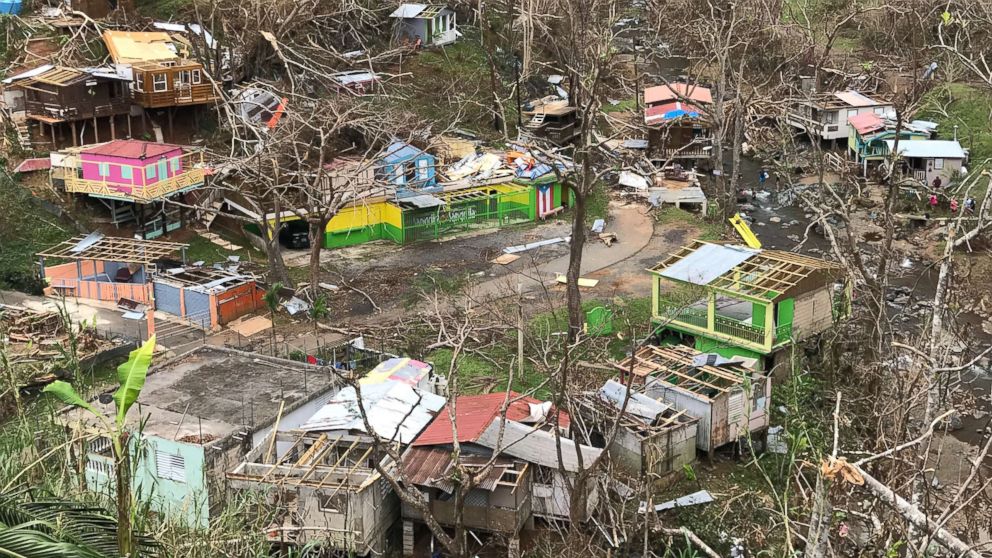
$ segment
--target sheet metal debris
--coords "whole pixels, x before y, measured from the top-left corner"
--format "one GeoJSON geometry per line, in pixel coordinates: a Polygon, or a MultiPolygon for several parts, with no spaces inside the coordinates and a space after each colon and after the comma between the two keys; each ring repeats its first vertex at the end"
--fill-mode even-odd
{"type": "Polygon", "coordinates": [[[522,245],[511,246],[503,249],[503,252],[507,254],[513,254],[526,251],[544,246],[570,241],[570,236],[568,237],[558,237],[534,242],[522,245]]]}
{"type": "MultiPolygon", "coordinates": [[[[715,501],[712,495],[707,490],[701,490],[676,499],[665,502],[654,506],[654,510],[656,513],[680,507],[686,507],[708,503],[715,501]]],[[[647,503],[642,501],[637,513],[645,513],[647,509],[647,503]]]]}

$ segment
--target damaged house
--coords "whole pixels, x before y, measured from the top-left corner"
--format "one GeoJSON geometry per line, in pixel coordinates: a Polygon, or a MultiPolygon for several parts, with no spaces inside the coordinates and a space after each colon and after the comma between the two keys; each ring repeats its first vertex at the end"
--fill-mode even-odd
{"type": "Polygon", "coordinates": [[[182,227],[185,221],[184,210],[164,203],[171,198],[176,198],[204,186],[207,172],[203,162],[203,150],[176,145],[135,140],[116,140],[111,142],[50,154],[53,164],[52,182],[54,187],[62,187],[67,193],[85,195],[104,204],[111,213],[111,223],[115,225],[135,221],[142,238],[151,240],[182,227]]]}
{"type": "MultiPolygon", "coordinates": [[[[332,371],[301,363],[207,345],[153,366],[148,374],[137,404],[133,406],[127,417],[132,465],[135,469],[132,486],[138,500],[148,505],[150,510],[192,527],[206,528],[210,519],[222,510],[226,497],[226,474],[254,446],[270,438],[270,431],[300,425],[315,412],[318,403],[340,388],[340,383],[332,371]]],[[[82,409],[71,409],[62,415],[63,422],[81,440],[79,450],[84,459],[86,488],[112,497],[115,462],[105,430],[92,415],[82,409]]],[[[114,405],[110,392],[89,402],[101,412],[112,416],[114,405]]]]}
{"type": "Polygon", "coordinates": [[[137,32],[108,30],[103,32],[103,40],[113,61],[130,76],[134,103],[146,109],[158,109],[212,103],[221,99],[202,64],[187,58],[183,43],[163,32],[137,32]]]}
{"type": "Polygon", "coordinates": [[[739,359],[726,359],[715,354],[705,354],[683,345],[665,346],[661,347],[648,345],[641,348],[631,357],[617,365],[626,374],[633,372],[633,381],[643,388],[644,393],[649,399],[662,401],[689,416],[698,419],[695,441],[696,447],[711,457],[716,449],[753,435],[764,438],[770,424],[771,379],[742,365],[739,359]]]}
{"type": "MultiPolygon", "coordinates": [[[[511,392],[459,397],[454,404],[455,435],[448,408],[442,409],[435,420],[421,434],[403,456],[402,481],[417,487],[426,499],[433,516],[442,525],[453,526],[455,519],[453,443],[456,435],[461,453],[459,462],[471,470],[488,471],[481,483],[464,495],[462,518],[465,527],[472,531],[502,534],[510,539],[511,552],[519,546],[519,534],[522,529],[532,527],[534,517],[552,521],[567,521],[569,517],[568,479],[582,468],[592,467],[601,456],[603,450],[576,443],[568,438],[570,419],[564,412],[554,412],[551,404],[511,392]],[[562,464],[557,458],[560,443],[562,464]],[[557,424],[551,422],[557,415],[557,424]]],[[[404,544],[404,554],[412,556],[417,533],[416,523],[424,520],[417,509],[405,503],[402,507],[404,544]]],[[[587,505],[583,519],[587,518],[599,500],[595,481],[590,481],[587,490],[587,505]]]]}
{"type": "Polygon", "coordinates": [[[770,359],[784,347],[820,333],[850,315],[852,285],[843,265],[791,252],[751,248],[735,245],[696,241],[679,250],[649,270],[652,277],[652,320],[659,328],[655,335],[663,342],[688,344],[703,352],[715,352],[727,357],[738,355],[759,360],[759,367],[765,369],[772,363],[770,359]]]}
{"type": "Polygon", "coordinates": [[[577,121],[577,108],[570,105],[569,99],[563,99],[557,96],[550,96],[526,102],[522,108],[523,128],[520,136],[542,139],[554,145],[562,147],[569,145],[578,137],[580,131],[577,121]]]}
{"type": "Polygon", "coordinates": [[[443,46],[454,42],[461,35],[457,30],[455,11],[445,6],[408,3],[400,5],[389,17],[393,19],[395,23],[394,40],[400,43],[418,46],[443,46]]]}
{"type": "Polygon", "coordinates": [[[804,132],[811,137],[823,140],[843,140],[849,137],[849,122],[851,118],[864,113],[871,113],[882,115],[895,110],[891,102],[871,97],[857,91],[847,90],[830,93],[814,94],[807,98],[798,99],[793,101],[787,116],[787,122],[792,126],[804,132]]]}
{"type": "Polygon", "coordinates": [[[613,467],[631,477],[656,481],[666,478],[669,474],[682,471],[684,466],[693,464],[696,459],[697,430],[699,419],[668,404],[629,389],[625,384],[609,379],[597,392],[587,393],[577,399],[577,415],[573,429],[573,437],[587,440],[591,446],[605,449],[613,467]],[[610,432],[621,409],[623,409],[612,443],[608,444],[610,432]]]}
{"type": "Polygon", "coordinates": [[[711,89],[696,84],[672,83],[644,89],[644,123],[648,128],[648,155],[651,160],[662,162],[672,160],[699,159],[708,157],[712,138],[706,113],[713,102],[711,89]]]}
{"type": "Polygon", "coordinates": [[[376,465],[390,469],[395,466],[381,446],[375,445],[376,437],[386,444],[402,448],[411,442],[445,404],[445,398],[420,388],[430,385],[431,366],[407,359],[393,359],[360,381],[360,400],[353,386],[344,387],[296,429],[276,432],[247,455],[246,459],[227,475],[233,489],[264,493],[268,503],[277,509],[277,519],[265,530],[268,540],[286,545],[315,545],[352,555],[378,555],[388,550],[389,532],[400,516],[399,500],[388,481],[376,469],[376,465]]]}
{"type": "Polygon", "coordinates": [[[853,155],[855,162],[862,165],[862,172],[864,176],[868,175],[869,167],[874,168],[883,161],[890,151],[885,141],[898,139],[900,143],[911,140],[930,140],[936,130],[936,123],[921,121],[904,122],[899,126],[897,135],[897,124],[894,113],[886,113],[866,112],[848,118],[849,129],[848,146],[849,153],[853,155]]]}
{"type": "Polygon", "coordinates": [[[37,123],[41,128],[40,136],[50,135],[52,150],[71,142],[72,146],[101,142],[101,126],[104,130],[103,139],[117,139],[119,126],[131,136],[131,123],[130,118],[131,96],[127,78],[118,75],[113,68],[74,68],[46,65],[4,80],[11,95],[20,96],[26,119],[37,123]],[[43,133],[47,124],[49,134],[43,133]]]}

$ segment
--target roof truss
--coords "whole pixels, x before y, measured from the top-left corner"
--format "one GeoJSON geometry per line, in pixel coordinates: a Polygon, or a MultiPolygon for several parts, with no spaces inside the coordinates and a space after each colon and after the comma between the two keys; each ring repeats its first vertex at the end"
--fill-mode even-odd
{"type": "Polygon", "coordinates": [[[161,259],[170,257],[175,253],[188,247],[188,244],[158,241],[142,240],[124,237],[104,237],[82,250],[78,250],[76,246],[86,238],[79,236],[38,253],[37,256],[77,261],[82,260],[95,260],[142,264],[149,264],[161,259]]]}

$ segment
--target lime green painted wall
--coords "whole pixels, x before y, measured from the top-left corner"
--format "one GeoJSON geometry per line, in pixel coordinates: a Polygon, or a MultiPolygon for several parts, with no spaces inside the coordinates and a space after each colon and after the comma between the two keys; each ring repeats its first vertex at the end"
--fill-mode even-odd
{"type": "Polygon", "coordinates": [[[766,305],[757,303],[752,303],[752,319],[751,324],[757,327],[763,327],[765,323],[766,313],[766,305]]]}
{"type": "Polygon", "coordinates": [[[325,248],[333,248],[349,246],[363,243],[382,238],[381,233],[381,229],[382,225],[374,225],[345,231],[325,232],[325,248]]]}
{"type": "MultiPolygon", "coordinates": [[[[789,299],[781,300],[777,305],[777,320],[778,328],[784,328],[784,326],[788,325],[790,326],[787,331],[791,334],[791,324],[793,323],[794,315],[794,299],[789,299]]],[[[784,333],[783,329],[779,329],[778,332],[780,334],[784,333]]]]}

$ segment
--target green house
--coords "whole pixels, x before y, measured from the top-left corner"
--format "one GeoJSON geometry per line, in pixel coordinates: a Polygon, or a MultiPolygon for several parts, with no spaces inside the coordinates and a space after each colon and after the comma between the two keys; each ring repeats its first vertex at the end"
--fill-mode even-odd
{"type": "Polygon", "coordinates": [[[826,330],[851,313],[851,285],[843,267],[836,263],[786,251],[754,249],[741,246],[695,241],[651,269],[653,294],[652,321],[659,335],[691,345],[702,352],[715,352],[727,357],[738,355],[761,359],[791,344],[826,330]]]}

